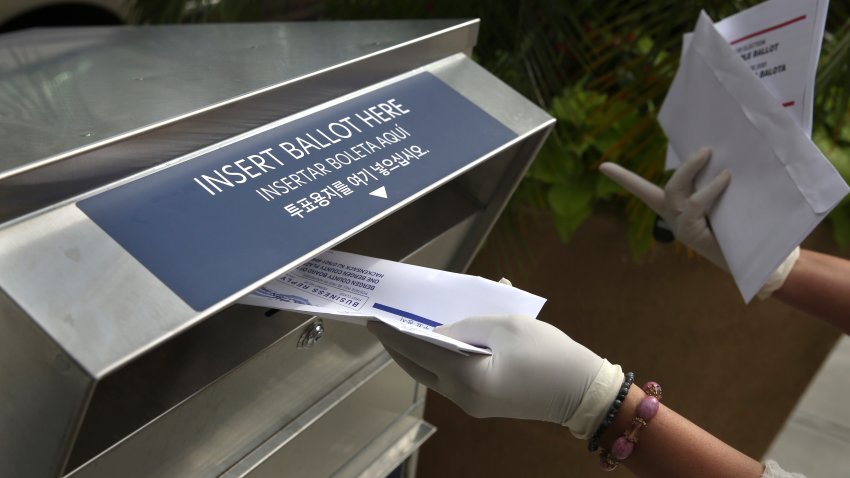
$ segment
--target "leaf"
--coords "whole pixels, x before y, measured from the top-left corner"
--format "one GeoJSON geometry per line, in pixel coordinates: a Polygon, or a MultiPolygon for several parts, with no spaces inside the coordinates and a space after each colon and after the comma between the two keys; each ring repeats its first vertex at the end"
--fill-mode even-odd
{"type": "MultiPolygon", "coordinates": [[[[604,124],[600,125],[603,126],[597,134],[592,134],[590,140],[591,143],[601,154],[610,150],[639,122],[639,116],[633,112],[621,118],[616,123],[608,123],[606,128],[604,124]]],[[[590,121],[595,125],[603,121],[590,121]]]]}
{"type": "Polygon", "coordinates": [[[850,153],[848,153],[847,148],[840,147],[830,136],[824,127],[815,128],[812,138],[818,147],[830,161],[834,165],[836,169],[846,181],[850,181],[850,153]]]}
{"type": "Polygon", "coordinates": [[[562,146],[554,134],[547,139],[527,173],[527,178],[546,183],[551,184],[567,181],[567,173],[561,165],[566,162],[575,162],[579,160],[581,153],[572,148],[562,146]]]}
{"type": "Polygon", "coordinates": [[[629,221],[627,233],[629,248],[632,258],[637,261],[645,257],[653,242],[652,234],[645,231],[650,231],[654,222],[654,216],[649,216],[638,221],[629,221]]]}
{"type": "Polygon", "coordinates": [[[833,237],[838,245],[841,247],[847,247],[850,243],[850,200],[845,200],[834,209],[828,217],[830,222],[833,227],[833,237]]]}
{"type": "Polygon", "coordinates": [[[595,110],[600,108],[606,100],[606,96],[597,92],[584,89],[582,81],[571,86],[566,87],[558,96],[552,98],[549,110],[552,115],[560,121],[582,126],[587,124],[590,114],[595,110]]]}
{"type": "Polygon", "coordinates": [[[555,225],[561,239],[565,242],[569,241],[573,234],[584,221],[592,213],[593,195],[593,189],[576,184],[564,185],[554,185],[548,190],[547,198],[555,219],[555,225]]]}
{"type": "Polygon", "coordinates": [[[598,174],[595,186],[595,196],[600,199],[608,199],[615,195],[623,193],[623,188],[603,174],[598,174]]]}
{"type": "Polygon", "coordinates": [[[556,216],[553,218],[555,227],[562,242],[567,243],[571,240],[573,236],[578,229],[590,215],[592,211],[592,208],[588,208],[579,215],[573,216],[568,218],[560,216],[556,216]]]}

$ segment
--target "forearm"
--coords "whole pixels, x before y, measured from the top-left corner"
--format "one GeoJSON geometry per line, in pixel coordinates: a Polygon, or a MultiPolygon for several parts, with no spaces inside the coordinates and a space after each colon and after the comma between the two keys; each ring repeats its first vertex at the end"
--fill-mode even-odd
{"type": "MultiPolygon", "coordinates": [[[[633,453],[621,464],[631,470],[636,476],[658,478],[687,476],[693,478],[759,478],[763,472],[763,465],[731,447],[668,408],[662,405],[648,427],[640,432],[633,453]]],[[[640,402],[645,394],[639,387],[632,385],[628,394],[616,417],[615,421],[608,429],[600,441],[602,447],[609,449],[614,440],[628,428],[640,402]]]]}
{"type": "Polygon", "coordinates": [[[772,293],[774,297],[789,305],[827,321],[845,333],[850,334],[850,261],[836,257],[807,250],[801,250],[799,258],[780,289],[772,293]]]}

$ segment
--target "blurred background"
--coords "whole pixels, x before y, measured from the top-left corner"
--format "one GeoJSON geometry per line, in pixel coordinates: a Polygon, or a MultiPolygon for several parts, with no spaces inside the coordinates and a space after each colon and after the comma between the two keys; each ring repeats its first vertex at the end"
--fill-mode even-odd
{"type": "MultiPolygon", "coordinates": [[[[825,369],[820,369],[839,338],[838,331],[774,301],[744,305],[730,277],[677,244],[660,245],[653,238],[654,213],[596,172],[601,161],[615,161],[661,185],[667,178],[663,166],[667,140],[654,118],[678,66],[682,34],[690,30],[702,8],[716,21],[753,5],[758,1],[607,1],[484,0],[454,1],[301,0],[287,1],[167,0],[9,1],[0,2],[0,32],[43,26],[428,18],[481,18],[481,29],[473,59],[558,119],[556,127],[469,272],[491,278],[508,277],[518,286],[550,299],[541,316],[600,354],[636,372],[640,380],[654,379],[665,386],[665,402],[695,422],[753,457],[773,456],[787,467],[818,476],[849,476],[850,417],[838,407],[823,408],[849,394],[850,349],[844,341],[825,369]]],[[[561,428],[550,424],[493,419],[473,420],[443,398],[431,394],[425,416],[441,430],[421,449],[418,476],[587,476],[596,472],[596,459],[561,428]]],[[[813,139],[845,178],[850,180],[850,5],[834,0],[830,6],[816,86],[813,139]]],[[[847,257],[850,240],[850,200],[845,200],[804,244],[810,248],[847,257]]]]}

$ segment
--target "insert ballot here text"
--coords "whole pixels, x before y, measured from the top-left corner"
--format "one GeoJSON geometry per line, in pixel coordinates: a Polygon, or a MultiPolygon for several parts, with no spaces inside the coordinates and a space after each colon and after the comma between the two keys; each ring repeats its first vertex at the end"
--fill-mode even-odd
{"type": "Polygon", "coordinates": [[[260,200],[267,202],[282,200],[284,210],[292,216],[301,218],[305,215],[353,193],[355,188],[377,182],[381,176],[387,176],[397,169],[406,167],[427,155],[430,151],[412,141],[413,133],[399,124],[400,119],[412,112],[394,97],[388,99],[330,122],[326,126],[303,132],[293,137],[282,138],[275,144],[240,158],[193,178],[199,187],[210,196],[225,194],[233,189],[250,183],[260,200]],[[297,191],[304,186],[322,180],[329,181],[319,190],[300,196],[297,191]],[[345,179],[328,180],[329,174],[349,167],[345,179]],[[343,142],[344,149],[331,154],[323,154],[323,150],[343,142]]]}

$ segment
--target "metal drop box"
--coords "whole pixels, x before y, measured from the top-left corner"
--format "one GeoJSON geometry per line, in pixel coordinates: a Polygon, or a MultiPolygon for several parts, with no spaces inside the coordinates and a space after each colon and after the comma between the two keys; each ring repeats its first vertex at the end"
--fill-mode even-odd
{"type": "Polygon", "coordinates": [[[422,419],[425,392],[400,370],[365,329],[342,323],[234,304],[238,298],[329,247],[453,271],[464,271],[551,128],[554,119],[468,59],[478,32],[478,20],[445,20],[59,29],[37,29],[0,37],[0,123],[4,153],[0,161],[0,477],[150,477],[385,476],[403,464],[412,477],[417,447],[435,430],[422,419]],[[407,132],[430,157],[390,172],[365,169],[390,154],[391,146],[335,174],[332,149],[346,148],[350,164],[358,153],[345,135],[370,128],[369,111],[400,139],[407,132]],[[330,186],[331,177],[304,170],[317,163],[338,176],[338,195],[310,209],[297,201],[330,186]],[[262,163],[260,141],[273,137],[269,152],[287,160],[262,163]],[[299,164],[298,153],[318,158],[300,173],[285,164],[299,164]],[[345,116],[353,120],[347,133],[338,125],[345,116]],[[356,181],[360,172],[371,176],[368,187],[356,181]],[[268,181],[254,177],[276,169],[268,181]],[[273,178],[290,179],[272,187],[273,178]]]}

